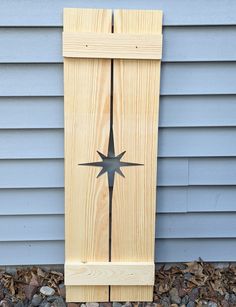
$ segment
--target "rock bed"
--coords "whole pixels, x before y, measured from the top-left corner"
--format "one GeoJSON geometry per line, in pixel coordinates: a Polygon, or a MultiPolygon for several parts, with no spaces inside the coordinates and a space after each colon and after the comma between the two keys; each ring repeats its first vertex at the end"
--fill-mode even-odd
{"type": "Polygon", "coordinates": [[[156,272],[156,281],[154,289],[154,297],[152,303],[132,303],[128,302],[124,303],[91,303],[77,304],[73,303],[65,304],[65,295],[64,278],[63,273],[55,271],[45,271],[40,268],[35,267],[31,268],[6,271],[0,271],[0,306],[5,307],[23,307],[27,306],[52,307],[145,307],[207,307],[227,307],[236,306],[236,265],[219,265],[217,266],[200,261],[190,263],[174,265],[166,265],[159,268],[156,272]]]}

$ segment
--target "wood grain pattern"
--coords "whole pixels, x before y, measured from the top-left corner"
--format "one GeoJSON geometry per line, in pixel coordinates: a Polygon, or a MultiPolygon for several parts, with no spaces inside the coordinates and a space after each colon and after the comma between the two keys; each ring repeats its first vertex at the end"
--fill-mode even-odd
{"type": "MultiPolygon", "coordinates": [[[[147,261],[154,262],[155,213],[156,181],[157,157],[157,135],[159,100],[160,68],[160,61],[144,60],[114,60],[113,108],[114,112],[114,140],[117,154],[126,150],[124,161],[141,163],[143,166],[124,168],[125,179],[116,175],[113,194],[112,237],[112,261],[147,261]]],[[[116,10],[114,18],[114,33],[152,33],[161,34],[162,24],[162,11],[142,11],[116,10]]],[[[153,286],[111,286],[111,301],[152,301],[153,286]]]]}
{"type": "MultiPolygon", "coordinates": [[[[79,166],[79,163],[98,161],[99,157],[96,151],[106,152],[108,144],[110,109],[110,82],[111,60],[89,59],[85,60],[66,58],[64,62],[65,124],[65,243],[65,254],[66,262],[81,261],[108,261],[109,253],[108,225],[109,215],[108,185],[106,175],[96,179],[98,168],[79,166]]],[[[94,9],[64,9],[64,31],[73,32],[77,31],[86,32],[111,32],[111,11],[94,9]]],[[[66,286],[66,301],[108,301],[108,286],[66,286]]]]}
{"type": "Polygon", "coordinates": [[[67,263],[66,268],[65,281],[67,285],[121,285],[153,285],[154,281],[154,274],[155,266],[153,262],[114,262],[89,262],[81,263],[75,262],[77,263],[67,263]]]}
{"type": "Polygon", "coordinates": [[[65,32],[63,35],[63,57],[90,58],[102,58],[135,59],[161,59],[162,53],[162,34],[137,34],[103,33],[73,33],[65,32]]]}

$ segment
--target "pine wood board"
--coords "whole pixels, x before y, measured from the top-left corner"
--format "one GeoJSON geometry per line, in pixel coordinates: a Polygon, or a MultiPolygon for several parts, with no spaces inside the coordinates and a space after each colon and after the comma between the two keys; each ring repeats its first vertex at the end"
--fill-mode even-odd
{"type": "MultiPolygon", "coordinates": [[[[96,151],[106,152],[108,145],[110,110],[110,83],[111,61],[100,59],[81,59],[65,58],[64,65],[65,143],[65,256],[66,262],[81,261],[109,261],[109,236],[108,232],[109,214],[108,184],[105,176],[96,179],[98,168],[79,166],[79,163],[98,161],[99,157],[96,151]]],[[[111,11],[94,9],[64,9],[64,31],[73,32],[79,31],[84,32],[111,32],[111,11]]],[[[108,286],[66,286],[66,301],[107,301],[109,293],[108,286]]]]}
{"type": "Polygon", "coordinates": [[[162,34],[138,34],[104,33],[75,33],[65,32],[63,35],[63,56],[66,57],[93,58],[98,58],[139,59],[161,59],[162,51],[162,34]]]}
{"type": "Polygon", "coordinates": [[[65,281],[67,285],[95,285],[93,286],[102,285],[154,285],[154,274],[155,266],[153,262],[82,262],[75,262],[73,263],[67,263],[66,268],[65,281]]]}
{"type": "MultiPolygon", "coordinates": [[[[114,60],[113,93],[113,114],[114,118],[113,125],[116,154],[126,150],[123,160],[143,164],[142,166],[124,168],[125,179],[116,175],[113,193],[112,236],[112,261],[147,261],[154,262],[155,230],[156,182],[157,158],[157,138],[159,103],[160,69],[160,60],[114,60]]],[[[152,33],[161,34],[162,24],[162,11],[142,11],[116,10],[114,18],[114,33],[152,33]]],[[[152,301],[153,295],[153,286],[111,286],[111,301],[152,301]]]]}

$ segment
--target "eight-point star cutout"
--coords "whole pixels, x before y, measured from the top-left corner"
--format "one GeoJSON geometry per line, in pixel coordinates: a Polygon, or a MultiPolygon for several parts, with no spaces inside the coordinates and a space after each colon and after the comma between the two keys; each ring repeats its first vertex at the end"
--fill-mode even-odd
{"type": "Polygon", "coordinates": [[[125,177],[121,169],[121,167],[135,166],[140,166],[144,164],[127,162],[121,161],[126,151],[124,151],[118,155],[116,157],[115,152],[113,133],[113,130],[111,129],[109,138],[108,151],[107,156],[102,153],[98,151],[97,152],[101,158],[103,160],[102,161],[83,163],[78,164],[82,166],[87,166],[100,167],[102,168],[99,173],[98,172],[97,178],[106,173],[108,174],[109,187],[114,185],[115,172],[123,177],[125,177]]]}

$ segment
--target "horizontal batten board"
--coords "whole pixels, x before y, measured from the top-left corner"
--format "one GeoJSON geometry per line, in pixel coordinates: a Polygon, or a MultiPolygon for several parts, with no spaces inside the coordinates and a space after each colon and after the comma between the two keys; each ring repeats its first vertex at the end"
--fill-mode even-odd
{"type": "Polygon", "coordinates": [[[236,9],[236,4],[234,0],[220,0],[222,1],[212,0],[207,6],[205,0],[199,0],[195,3],[187,2],[184,0],[175,1],[171,0],[161,0],[157,1],[153,0],[149,1],[136,0],[135,2],[129,2],[122,0],[117,0],[111,1],[107,0],[97,1],[94,0],[86,2],[82,0],[51,0],[49,3],[47,0],[35,1],[28,1],[24,0],[20,2],[17,0],[1,0],[0,5],[0,26],[62,26],[62,12],[64,7],[70,7],[74,8],[79,7],[84,8],[133,9],[139,9],[162,10],[165,12],[164,25],[187,25],[236,24],[236,17],[234,13],[236,9]]]}
{"type": "Polygon", "coordinates": [[[64,124],[63,123],[64,112],[63,107],[63,97],[0,97],[0,128],[8,129],[21,128],[62,128],[64,124]]]}
{"type": "Polygon", "coordinates": [[[155,267],[154,263],[150,262],[83,262],[79,263],[77,262],[73,263],[67,262],[65,264],[65,284],[70,286],[85,285],[120,285],[125,286],[150,285],[154,285],[155,267]]]}
{"type": "MultiPolygon", "coordinates": [[[[214,212],[208,213],[204,212],[200,213],[190,213],[159,213],[156,225],[156,238],[161,239],[196,238],[236,238],[236,223],[235,225],[236,212],[214,212]]],[[[22,216],[15,215],[13,216],[0,216],[0,241],[23,241],[21,240],[31,241],[64,240],[64,215],[28,215],[22,216]],[[9,225],[13,225],[15,226],[9,229],[9,225]]]]}
{"type": "MultiPolygon", "coordinates": [[[[216,94],[236,94],[236,89],[235,85],[236,81],[236,62],[228,62],[212,63],[163,63],[162,67],[161,82],[161,95],[167,95],[216,94]]],[[[0,96],[63,96],[63,75],[62,64],[0,64],[0,96]],[[13,83],[15,87],[11,87],[13,83]]]]}
{"type": "MultiPolygon", "coordinates": [[[[163,128],[159,129],[159,136],[158,157],[205,157],[236,156],[236,142],[233,141],[236,139],[236,127],[223,127],[219,128],[163,128]]],[[[63,129],[22,129],[18,130],[14,129],[2,130],[0,128],[0,137],[1,141],[0,146],[0,159],[53,158],[64,158],[64,148],[63,129]]],[[[99,156],[97,154],[97,160],[100,160],[99,156]]]]}
{"type": "Polygon", "coordinates": [[[44,189],[1,189],[0,194],[0,204],[2,204],[0,207],[0,215],[23,215],[46,214],[64,214],[64,188],[54,188],[48,189],[42,188],[44,189]]]}
{"type": "Polygon", "coordinates": [[[185,95],[187,96],[162,96],[161,99],[160,109],[159,124],[160,127],[198,127],[202,126],[206,127],[217,126],[236,126],[236,95],[204,95],[191,96],[185,95]]]}
{"type": "Polygon", "coordinates": [[[0,241],[20,241],[24,240],[28,241],[33,240],[64,240],[64,215],[42,215],[22,216],[0,216],[0,241]]]}
{"type": "Polygon", "coordinates": [[[63,57],[85,58],[130,59],[161,59],[162,55],[162,35],[154,34],[142,34],[98,33],[83,33],[63,32],[63,57]]]}
{"type": "MultiPolygon", "coordinates": [[[[236,178],[235,174],[236,170],[236,158],[226,157],[228,158],[159,158],[158,164],[157,181],[159,186],[177,186],[200,185],[236,185],[236,178]]],[[[64,186],[64,163],[63,159],[19,159],[17,160],[0,160],[0,188],[56,188],[64,186]]],[[[125,169],[123,171],[125,175],[125,169]]]]}
{"type": "MultiPolygon", "coordinates": [[[[236,60],[236,56],[235,52],[236,46],[236,26],[220,26],[192,27],[187,26],[183,27],[164,27],[163,32],[163,51],[162,62],[207,61],[232,61],[236,60]]],[[[0,59],[0,63],[60,63],[63,61],[62,52],[62,28],[15,28],[0,28],[0,42],[1,48],[0,59]]]]}
{"type": "MultiPolygon", "coordinates": [[[[187,96],[162,96],[160,100],[160,106],[159,127],[199,127],[236,126],[236,95],[205,95],[187,96]]],[[[64,114],[63,97],[0,97],[0,129],[4,129],[45,128],[63,128],[64,125],[63,120],[64,114]]]]}
{"type": "MultiPolygon", "coordinates": [[[[187,262],[196,260],[200,257],[206,261],[219,262],[226,261],[228,262],[235,261],[236,247],[236,239],[229,238],[229,239],[224,238],[222,239],[218,238],[216,239],[160,239],[156,240],[156,256],[155,261],[160,263],[171,262],[187,262]]],[[[30,241],[26,242],[22,242],[0,242],[0,250],[4,250],[4,257],[1,258],[1,265],[29,265],[64,264],[64,241],[30,241]]]]}

